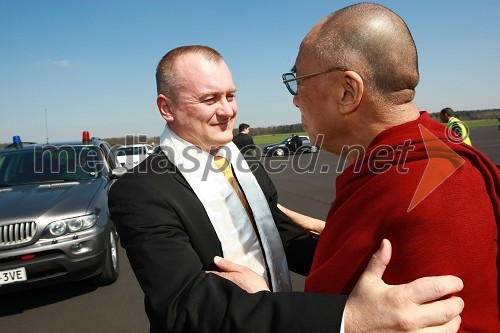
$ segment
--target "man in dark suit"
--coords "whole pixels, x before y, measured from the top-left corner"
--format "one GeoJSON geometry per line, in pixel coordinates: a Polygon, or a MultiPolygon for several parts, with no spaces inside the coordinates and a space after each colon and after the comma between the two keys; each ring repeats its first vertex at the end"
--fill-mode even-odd
{"type": "Polygon", "coordinates": [[[111,189],[109,199],[110,210],[133,270],[145,294],[145,305],[152,332],[338,332],[344,320],[347,327],[365,327],[367,331],[408,331],[423,327],[443,325],[459,314],[463,306],[458,298],[432,302],[463,287],[456,277],[440,277],[417,280],[407,285],[388,286],[380,279],[391,254],[386,247],[376,253],[353,293],[349,296],[291,292],[288,268],[303,274],[308,274],[316,242],[288,219],[277,207],[278,199],[274,185],[258,161],[243,158],[231,140],[237,108],[234,96],[236,91],[229,69],[218,52],[205,46],[186,46],[169,51],[159,63],[156,74],[158,90],[157,104],[161,115],[168,123],[161,137],[161,152],[151,155],[140,165],[117,181],[111,189]],[[266,280],[263,287],[258,285],[250,294],[238,286],[238,273],[242,268],[225,260],[216,260],[221,267],[230,267],[232,271],[225,273],[229,280],[208,272],[217,269],[213,261],[215,256],[223,257],[250,268],[266,280]],[[227,165],[219,171],[216,162],[222,158],[231,163],[228,174],[227,165]],[[351,318],[361,318],[359,323],[351,318]]]}
{"type": "Polygon", "coordinates": [[[286,145],[290,151],[291,152],[297,152],[298,150],[302,145],[302,139],[296,134],[292,134],[292,136],[290,140],[286,143],[286,145]]]}
{"type": "Polygon", "coordinates": [[[250,129],[250,125],[243,123],[239,125],[239,133],[233,137],[233,143],[236,145],[243,155],[247,155],[245,154],[250,151],[250,152],[255,150],[255,145],[252,136],[249,135],[250,129]]]}

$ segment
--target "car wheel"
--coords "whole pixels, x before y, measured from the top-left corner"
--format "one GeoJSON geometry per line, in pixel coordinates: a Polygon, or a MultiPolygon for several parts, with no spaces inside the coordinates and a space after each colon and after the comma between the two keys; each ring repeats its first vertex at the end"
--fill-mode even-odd
{"type": "Polygon", "coordinates": [[[95,284],[100,286],[107,285],[114,283],[117,279],[119,274],[119,268],[118,245],[118,235],[115,228],[114,224],[110,221],[110,227],[108,232],[108,236],[106,248],[105,262],[101,273],[93,278],[93,281],[95,284]]]}
{"type": "Polygon", "coordinates": [[[318,147],[314,146],[311,146],[310,151],[312,153],[317,153],[318,151],[318,147]]]}
{"type": "Polygon", "coordinates": [[[279,156],[284,156],[285,152],[283,148],[277,148],[274,153],[274,155],[279,156]]]}

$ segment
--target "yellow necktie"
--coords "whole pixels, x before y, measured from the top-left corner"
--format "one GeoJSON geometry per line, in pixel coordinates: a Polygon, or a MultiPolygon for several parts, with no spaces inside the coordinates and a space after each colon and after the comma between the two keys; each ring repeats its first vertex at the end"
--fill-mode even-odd
{"type": "Polygon", "coordinates": [[[242,192],[240,190],[237,181],[234,176],[232,170],[231,165],[227,159],[223,157],[219,156],[214,156],[214,163],[219,169],[223,174],[233,188],[237,194],[247,213],[247,214],[252,222],[254,224],[253,215],[246,199],[242,192]]]}

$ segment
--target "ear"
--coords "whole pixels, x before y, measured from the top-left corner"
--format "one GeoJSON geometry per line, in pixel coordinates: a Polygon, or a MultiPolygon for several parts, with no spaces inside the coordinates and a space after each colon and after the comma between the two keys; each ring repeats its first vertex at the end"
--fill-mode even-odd
{"type": "Polygon", "coordinates": [[[172,100],[168,97],[162,94],[159,94],[157,98],[157,105],[160,113],[163,118],[169,123],[173,123],[175,119],[174,120],[173,104],[172,100]]]}
{"type": "Polygon", "coordinates": [[[340,112],[345,115],[354,112],[358,107],[361,102],[363,96],[364,90],[364,84],[363,80],[359,74],[353,71],[345,71],[343,74],[341,83],[343,88],[343,94],[340,100],[340,112]]]}

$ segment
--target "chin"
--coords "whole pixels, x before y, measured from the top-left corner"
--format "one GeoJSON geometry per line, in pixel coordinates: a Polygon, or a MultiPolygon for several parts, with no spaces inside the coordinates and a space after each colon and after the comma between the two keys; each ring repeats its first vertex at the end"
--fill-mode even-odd
{"type": "Polygon", "coordinates": [[[220,133],[215,137],[214,144],[218,146],[223,146],[227,144],[232,141],[233,138],[232,131],[227,132],[221,133],[220,133]]]}

